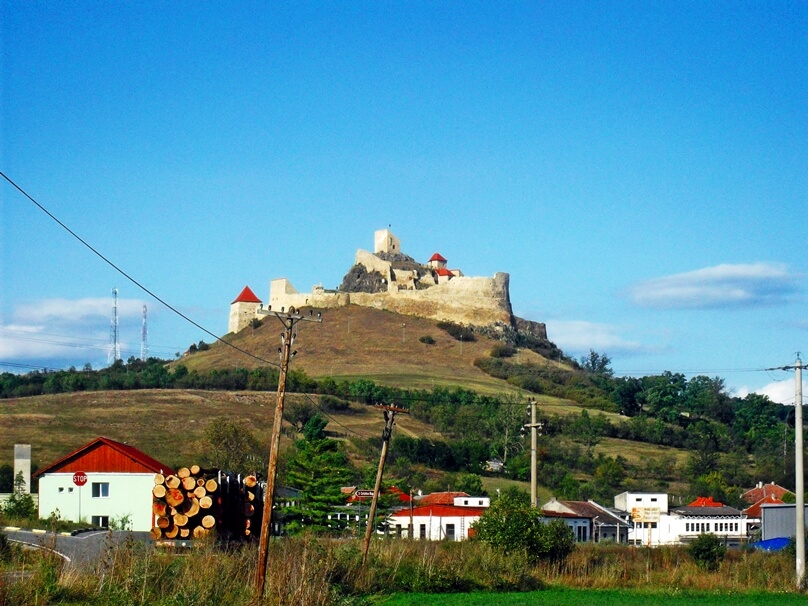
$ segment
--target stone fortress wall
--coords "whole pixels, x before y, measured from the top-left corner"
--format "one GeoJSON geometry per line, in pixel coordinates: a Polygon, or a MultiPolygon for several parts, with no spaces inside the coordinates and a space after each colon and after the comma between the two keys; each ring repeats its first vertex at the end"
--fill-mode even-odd
{"type": "MultiPolygon", "coordinates": [[[[380,257],[379,253],[401,254],[400,240],[385,228],[374,233],[374,253],[358,249],[355,258],[355,265],[361,265],[369,272],[376,272],[382,276],[386,285],[385,292],[349,292],[329,290],[317,285],[308,293],[299,293],[287,278],[273,279],[270,284],[268,309],[282,311],[295,307],[335,308],[353,304],[436,320],[478,326],[501,324],[515,326],[509,296],[509,274],[500,272],[491,277],[469,277],[456,270],[449,279],[436,279],[425,263],[420,280],[416,271],[393,269],[392,263],[380,257]]],[[[258,317],[259,303],[246,304],[236,301],[231,305],[230,332],[236,332],[249,325],[253,318],[258,317]]]]}

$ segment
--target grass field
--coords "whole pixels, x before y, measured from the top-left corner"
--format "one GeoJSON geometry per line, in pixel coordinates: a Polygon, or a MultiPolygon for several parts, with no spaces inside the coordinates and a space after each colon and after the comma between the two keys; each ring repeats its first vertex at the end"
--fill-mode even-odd
{"type": "Polygon", "coordinates": [[[713,593],[668,591],[660,592],[621,590],[593,590],[549,589],[548,590],[520,593],[475,593],[453,594],[403,594],[379,599],[373,603],[386,606],[487,606],[495,604],[501,606],[619,606],[634,604],[653,604],[653,606],[760,606],[773,605],[782,606],[801,605],[807,603],[804,595],[789,593],[713,593]]]}

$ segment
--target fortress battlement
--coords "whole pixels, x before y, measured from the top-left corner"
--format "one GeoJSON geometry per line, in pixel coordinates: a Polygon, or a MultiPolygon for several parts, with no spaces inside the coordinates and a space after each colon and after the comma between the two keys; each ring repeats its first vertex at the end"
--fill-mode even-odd
{"type": "MultiPolygon", "coordinates": [[[[319,284],[306,293],[298,292],[287,278],[271,279],[268,303],[268,309],[279,310],[304,307],[333,308],[354,304],[409,315],[473,326],[487,326],[503,324],[515,326],[509,295],[509,274],[500,271],[492,277],[468,277],[457,269],[448,269],[446,259],[436,252],[427,263],[420,263],[402,253],[400,240],[387,229],[375,231],[373,253],[361,249],[356,252],[354,264],[338,290],[326,290],[319,284]]],[[[257,316],[262,303],[246,286],[244,292],[231,304],[229,332],[237,332],[249,325],[257,316]]]]}

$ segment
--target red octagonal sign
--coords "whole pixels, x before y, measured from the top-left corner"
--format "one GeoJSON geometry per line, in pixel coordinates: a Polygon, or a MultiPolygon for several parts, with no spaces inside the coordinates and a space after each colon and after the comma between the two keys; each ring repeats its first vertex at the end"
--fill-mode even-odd
{"type": "Polygon", "coordinates": [[[87,483],[87,476],[85,472],[81,471],[74,473],[73,480],[74,484],[80,487],[87,483]]]}

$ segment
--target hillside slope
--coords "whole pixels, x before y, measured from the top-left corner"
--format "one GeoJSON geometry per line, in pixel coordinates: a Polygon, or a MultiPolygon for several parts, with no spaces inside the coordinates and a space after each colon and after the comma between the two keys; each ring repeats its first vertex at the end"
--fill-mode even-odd
{"type": "MultiPolygon", "coordinates": [[[[299,352],[292,364],[293,368],[303,370],[312,377],[331,377],[336,380],[363,377],[385,385],[409,388],[431,388],[438,385],[455,385],[485,393],[498,393],[510,387],[504,381],[490,377],[474,366],[474,359],[489,356],[491,349],[499,341],[478,335],[474,342],[459,342],[438,327],[435,321],[354,305],[325,310],[322,323],[298,322],[295,349],[299,352]],[[427,335],[436,342],[430,346],[418,340],[427,335]]],[[[236,334],[228,335],[223,339],[242,349],[276,364],[282,326],[274,316],[267,316],[258,328],[247,328],[236,334]]],[[[261,366],[261,362],[221,343],[215,343],[209,349],[185,357],[177,363],[184,364],[192,371],[239,366],[249,368],[261,366]]],[[[529,350],[521,350],[515,360],[539,364],[558,365],[529,350]]]]}

